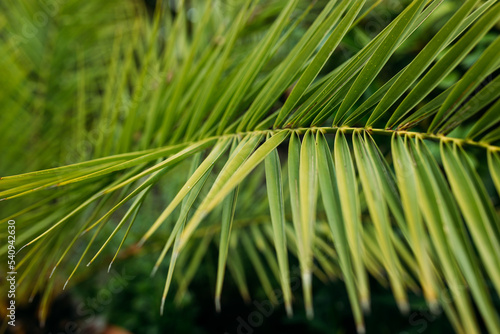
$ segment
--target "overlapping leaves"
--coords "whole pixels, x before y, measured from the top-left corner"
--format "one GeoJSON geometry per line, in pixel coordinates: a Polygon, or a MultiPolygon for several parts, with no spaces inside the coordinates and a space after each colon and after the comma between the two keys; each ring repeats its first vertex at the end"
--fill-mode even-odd
{"type": "MultiPolygon", "coordinates": [[[[111,249],[110,263],[138,247],[158,249],[158,259],[152,262],[153,275],[168,264],[161,308],[176,281],[176,301],[180,301],[211,243],[219,248],[215,302],[218,310],[227,269],[245,299],[250,299],[245,269],[252,266],[271,303],[283,301],[289,315],[292,311],[292,264],[297,258],[307,314],[312,317],[313,276],[324,281],[337,276],[344,280],[358,331],[364,331],[364,313],[370,309],[370,275],[391,290],[402,313],[409,309],[408,294],[421,291],[431,310],[443,309],[457,332],[479,333],[483,322],[490,333],[500,332],[499,315],[493,304],[492,295],[500,296],[500,220],[496,208],[500,187],[500,130],[498,76],[500,38],[492,32],[500,17],[500,4],[492,0],[484,2],[469,0],[459,5],[421,51],[401,70],[374,91],[373,82],[389,63],[391,58],[426,20],[433,20],[443,2],[414,0],[371,41],[329,73],[324,67],[347,35],[374,10],[369,1],[329,1],[308,25],[309,13],[319,9],[299,1],[277,1],[273,6],[247,0],[235,10],[206,2],[193,2],[198,18],[190,21],[185,3],[179,2],[174,15],[159,4],[150,22],[140,13],[129,32],[115,36],[106,57],[96,60],[83,48],[66,97],[76,96],[77,121],[73,129],[57,128],[53,134],[39,127],[33,133],[54,146],[54,136],[77,141],[98,133],[78,163],[1,178],[0,189],[3,225],[10,219],[18,220],[18,244],[29,246],[20,250],[21,293],[28,297],[44,290],[41,318],[46,315],[46,305],[59,273],[68,280],[83,272],[80,264],[97,265],[111,249]],[[443,90],[438,86],[487,36],[493,36],[461,78],[443,90]],[[162,203],[162,212],[152,218],[140,214],[151,209],[151,200],[162,203]],[[295,43],[286,54],[281,51],[290,40],[295,43]],[[265,17],[273,17],[272,24],[261,26],[265,17]],[[102,62],[109,74],[100,78],[102,62]],[[281,287],[282,297],[275,294],[274,285],[281,287]],[[307,30],[297,37],[298,26],[307,30]],[[488,163],[479,169],[478,160],[488,163]]],[[[15,71],[38,44],[26,44],[3,63],[12,81],[4,84],[2,115],[10,123],[31,111],[38,117],[50,116],[55,125],[73,110],[66,104],[48,103],[50,94],[33,104],[28,93],[46,85],[51,93],[55,74],[46,75],[38,65],[32,69],[41,76],[33,83],[28,72],[15,71]],[[29,80],[22,92],[13,93],[23,80],[29,80]]],[[[128,16],[113,23],[121,29],[131,26],[128,16]]],[[[11,38],[1,41],[2,50],[12,50],[11,38]]],[[[4,122],[4,138],[15,138],[4,122]]],[[[12,5],[13,20],[24,18],[12,5]]],[[[48,148],[38,144],[32,152],[47,152],[48,148]]],[[[15,151],[9,148],[6,156],[14,160],[15,151]]],[[[28,144],[20,138],[14,148],[28,144]]],[[[76,0],[62,9],[70,11],[76,0]]]]}

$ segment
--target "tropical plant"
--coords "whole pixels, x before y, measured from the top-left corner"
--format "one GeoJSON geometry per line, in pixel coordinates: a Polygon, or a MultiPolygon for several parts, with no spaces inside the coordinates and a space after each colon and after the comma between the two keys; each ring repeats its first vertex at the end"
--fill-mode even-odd
{"type": "MultiPolygon", "coordinates": [[[[390,288],[401,311],[408,311],[408,291],[422,292],[431,311],[442,308],[458,333],[479,333],[483,324],[490,333],[500,333],[500,319],[491,299],[500,296],[500,221],[498,213],[500,186],[500,39],[496,26],[500,19],[500,4],[497,0],[475,1],[413,0],[400,5],[399,14],[372,36],[363,29],[379,10],[381,1],[349,0],[310,3],[306,1],[157,1],[153,13],[135,1],[2,1],[0,19],[1,77],[0,110],[2,240],[7,237],[7,222],[15,219],[19,299],[43,293],[40,319],[44,319],[53,292],[62,288],[57,276],[69,280],[111,251],[112,264],[120,252],[128,254],[148,248],[160,256],[152,260],[153,274],[163,264],[168,265],[161,309],[174,279],[180,302],[210,243],[219,248],[215,297],[218,309],[227,267],[245,300],[249,298],[243,260],[247,257],[271,303],[283,301],[289,315],[292,311],[289,255],[299,260],[305,308],[312,317],[312,278],[340,277],[344,280],[358,332],[364,332],[363,312],[370,309],[369,275],[390,288]],[[433,32],[422,47],[411,44],[423,28],[433,32]],[[401,54],[405,55],[402,66],[389,66],[401,54]],[[282,297],[273,290],[274,281],[281,285],[282,297]],[[151,212],[145,219],[139,211],[151,212]],[[161,207],[161,214],[149,219],[161,207]]],[[[7,243],[2,244],[0,254],[7,254],[7,243]]]]}

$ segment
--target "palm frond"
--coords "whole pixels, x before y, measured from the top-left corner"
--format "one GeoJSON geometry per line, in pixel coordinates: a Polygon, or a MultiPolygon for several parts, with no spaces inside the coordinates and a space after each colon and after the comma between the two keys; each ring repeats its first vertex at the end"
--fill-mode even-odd
{"type": "Polygon", "coordinates": [[[42,320],[54,289],[64,288],[84,263],[95,265],[110,250],[113,262],[130,247],[157,249],[158,260],[152,262],[153,275],[168,262],[161,309],[173,283],[177,285],[176,301],[180,301],[211,243],[219,247],[215,299],[218,310],[227,268],[245,300],[250,298],[243,259],[248,259],[271,303],[279,303],[272,286],[280,285],[288,314],[292,315],[291,256],[298,260],[306,311],[312,317],[313,275],[324,281],[336,276],[344,279],[358,332],[364,332],[363,312],[370,310],[370,275],[391,289],[402,313],[409,310],[408,292],[420,290],[432,311],[442,307],[458,333],[479,333],[482,321],[490,333],[500,333],[500,318],[491,297],[500,295],[500,220],[498,212],[500,189],[499,66],[500,40],[496,26],[500,19],[500,4],[496,0],[455,2],[439,0],[412,0],[396,18],[352,55],[342,56],[343,43],[378,7],[371,1],[330,1],[321,8],[299,0],[263,2],[242,1],[234,8],[218,1],[181,1],[173,9],[159,1],[152,17],[134,2],[86,3],[74,0],[58,4],[50,14],[34,0],[25,6],[9,1],[0,19],[2,62],[0,129],[2,150],[0,189],[3,225],[15,218],[20,257],[17,269],[22,274],[21,295],[29,297],[43,290],[42,320]],[[427,22],[444,22],[421,50],[395,74],[383,73],[391,60],[427,22]],[[38,13],[46,15],[47,23],[36,28],[34,36],[19,40],[16,24],[38,13]],[[161,190],[162,212],[152,218],[149,205],[156,190],[161,190]],[[450,74],[460,66],[465,69],[460,78],[442,88],[450,74]],[[457,8],[448,16],[438,10],[445,2],[457,8]],[[472,51],[477,53],[472,65],[463,64],[472,51]],[[99,30],[86,25],[88,14],[99,30]]]}

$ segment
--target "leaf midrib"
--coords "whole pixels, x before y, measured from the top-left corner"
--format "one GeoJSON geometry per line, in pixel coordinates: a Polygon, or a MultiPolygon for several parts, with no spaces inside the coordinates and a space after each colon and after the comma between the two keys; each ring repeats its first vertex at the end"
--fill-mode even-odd
{"type": "MultiPolygon", "coordinates": [[[[491,151],[496,152],[500,151],[500,146],[491,144],[487,142],[461,138],[452,137],[441,134],[437,134],[425,132],[402,130],[395,129],[397,130],[369,127],[357,126],[334,126],[330,127],[310,127],[288,128],[281,128],[260,130],[241,132],[229,133],[219,136],[208,137],[211,139],[222,138],[228,138],[236,136],[244,136],[252,134],[274,134],[283,131],[293,131],[300,135],[304,135],[309,130],[314,132],[335,133],[340,130],[346,133],[351,133],[359,131],[365,131],[371,134],[389,136],[396,134],[403,135],[424,140],[429,140],[437,142],[449,142],[466,147],[468,146],[477,147],[491,151]]],[[[195,143],[196,141],[191,142],[195,143]]]]}

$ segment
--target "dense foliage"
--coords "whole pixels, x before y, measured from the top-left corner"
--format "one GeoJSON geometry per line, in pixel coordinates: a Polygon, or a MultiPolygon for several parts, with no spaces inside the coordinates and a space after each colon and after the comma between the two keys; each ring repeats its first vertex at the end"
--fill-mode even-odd
{"type": "MultiPolygon", "coordinates": [[[[409,312],[409,294],[421,292],[431,312],[445,311],[456,333],[500,332],[500,316],[493,302],[500,294],[500,98],[500,38],[498,32],[500,4],[497,0],[329,1],[157,1],[153,11],[137,1],[52,1],[2,1],[0,19],[0,155],[0,226],[16,219],[19,298],[28,300],[40,293],[39,316],[43,323],[52,298],[75,279],[84,279],[97,266],[112,266],[113,262],[145,251],[152,271],[166,280],[157,308],[162,313],[167,298],[182,304],[192,280],[212,247],[218,248],[217,260],[210,268],[215,274],[215,308],[221,309],[224,281],[233,280],[244,300],[250,300],[248,277],[257,278],[270,304],[282,304],[289,315],[299,306],[292,299],[301,290],[307,316],[313,317],[313,277],[321,282],[340,277],[345,285],[356,329],[365,331],[364,314],[371,308],[371,278],[390,289],[401,312],[409,312]]],[[[0,254],[7,254],[7,245],[1,244],[0,254]]],[[[4,227],[0,232],[2,240],[8,236],[4,227]]]]}

